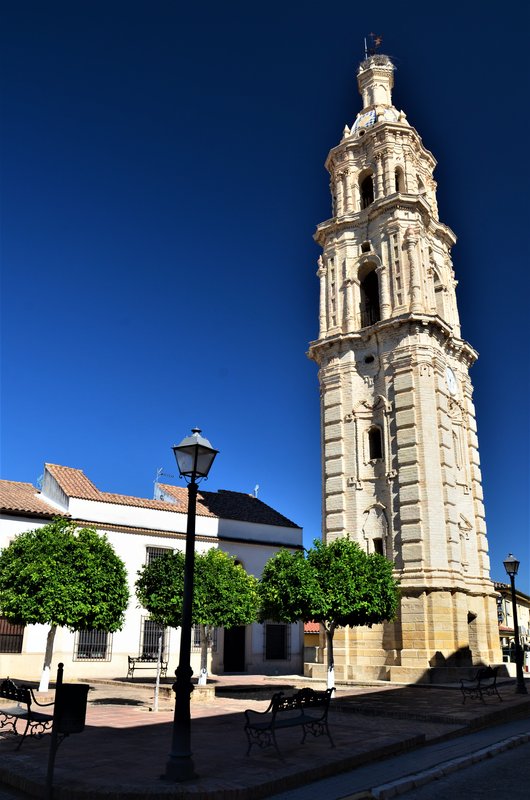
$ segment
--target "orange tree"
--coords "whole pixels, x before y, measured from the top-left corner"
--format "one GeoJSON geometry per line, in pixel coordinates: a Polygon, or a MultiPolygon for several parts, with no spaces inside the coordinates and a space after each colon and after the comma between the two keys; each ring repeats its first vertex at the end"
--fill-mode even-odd
{"type": "Polygon", "coordinates": [[[369,626],[394,619],[397,611],[399,594],[398,586],[392,572],[392,564],[380,554],[366,554],[358,545],[347,538],[339,538],[327,544],[315,539],[313,548],[306,552],[281,550],[266,563],[259,585],[260,603],[259,617],[262,621],[268,619],[286,623],[315,621],[321,623],[326,633],[328,680],[328,687],[334,687],[333,637],[337,628],[347,626],[369,626]]]}
{"type": "MultiPolygon", "coordinates": [[[[258,604],[257,579],[236,563],[233,557],[213,547],[205,553],[196,553],[194,565],[194,592],[192,610],[192,623],[200,628],[201,656],[201,671],[199,683],[207,683],[207,650],[212,644],[214,627],[228,628],[253,623],[256,619],[258,604]]],[[[143,607],[149,611],[151,618],[159,624],[176,628],[180,626],[182,621],[185,556],[181,551],[167,552],[142,568],[138,573],[136,584],[136,594],[143,607]]]]}
{"type": "Polygon", "coordinates": [[[74,631],[91,629],[112,632],[122,628],[129,597],[126,568],[106,538],[90,528],[77,529],[71,521],[56,517],[50,524],[16,536],[0,554],[0,611],[7,619],[24,624],[42,624],[49,625],[40,688],[47,691],[56,629],[62,626],[74,631]]]}

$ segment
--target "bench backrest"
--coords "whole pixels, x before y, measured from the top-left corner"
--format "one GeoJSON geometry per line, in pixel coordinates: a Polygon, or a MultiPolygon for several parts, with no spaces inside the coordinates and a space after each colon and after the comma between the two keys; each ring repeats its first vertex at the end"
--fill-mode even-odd
{"type": "Polygon", "coordinates": [[[486,667],[478,670],[475,676],[475,680],[479,682],[487,680],[494,680],[496,679],[498,667],[486,667]]]}
{"type": "Polygon", "coordinates": [[[4,699],[12,700],[18,703],[24,703],[29,706],[31,703],[31,690],[26,687],[17,687],[15,683],[10,679],[8,678],[0,684],[0,697],[4,699]]]}
{"type": "Polygon", "coordinates": [[[498,667],[482,667],[481,669],[477,670],[472,680],[476,681],[479,684],[489,681],[494,685],[497,681],[497,673],[498,667]]]}
{"type": "Polygon", "coordinates": [[[292,695],[285,696],[281,692],[272,696],[270,708],[274,714],[280,712],[287,711],[300,710],[306,708],[323,708],[328,706],[330,701],[333,689],[328,689],[324,691],[316,691],[310,688],[305,688],[292,695]]]}
{"type": "MultiPolygon", "coordinates": [[[[158,660],[158,654],[145,654],[137,657],[133,657],[129,655],[128,658],[129,664],[134,663],[140,663],[144,662],[149,663],[156,663],[158,660]]],[[[167,659],[162,656],[161,663],[166,663],[167,659]]]]}

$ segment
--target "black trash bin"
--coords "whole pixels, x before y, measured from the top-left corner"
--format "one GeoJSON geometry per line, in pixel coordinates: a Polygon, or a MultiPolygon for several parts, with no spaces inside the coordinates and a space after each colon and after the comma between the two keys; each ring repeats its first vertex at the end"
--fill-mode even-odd
{"type": "Polygon", "coordinates": [[[87,704],[88,685],[66,684],[63,683],[58,689],[55,702],[54,729],[61,734],[67,734],[80,733],[84,730],[87,704]]]}

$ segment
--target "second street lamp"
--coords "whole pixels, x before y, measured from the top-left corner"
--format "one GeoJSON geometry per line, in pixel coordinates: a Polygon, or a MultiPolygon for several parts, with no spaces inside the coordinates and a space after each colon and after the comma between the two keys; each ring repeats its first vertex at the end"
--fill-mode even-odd
{"type": "Polygon", "coordinates": [[[520,641],[518,623],[516,598],[515,583],[515,575],[517,574],[520,562],[510,553],[503,563],[507,574],[509,575],[511,584],[511,591],[513,618],[515,648],[516,670],[516,693],[527,694],[523,672],[523,656],[520,641]]]}
{"type": "Polygon", "coordinates": [[[176,458],[180,475],[188,481],[188,501],[183,604],[179,659],[179,663],[176,673],[176,681],[173,687],[175,694],[175,707],[172,740],[172,747],[166,767],[165,779],[178,782],[189,780],[196,777],[191,750],[191,727],[190,698],[193,687],[192,682],[191,651],[192,614],[194,583],[195,528],[198,481],[207,477],[218,451],[212,448],[210,442],[200,435],[202,430],[194,428],[191,435],[172,448],[176,458]]]}

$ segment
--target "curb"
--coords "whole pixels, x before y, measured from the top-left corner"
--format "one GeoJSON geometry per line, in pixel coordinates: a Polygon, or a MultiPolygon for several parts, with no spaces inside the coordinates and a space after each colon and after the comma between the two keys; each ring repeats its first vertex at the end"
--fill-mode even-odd
{"type": "Polygon", "coordinates": [[[422,786],[435,780],[465,768],[488,758],[492,758],[501,753],[530,741],[530,732],[523,734],[517,735],[480,749],[464,756],[452,759],[417,773],[413,773],[385,784],[373,788],[367,793],[357,793],[344,797],[343,800],[357,800],[364,797],[376,800],[385,800],[422,786]]]}

